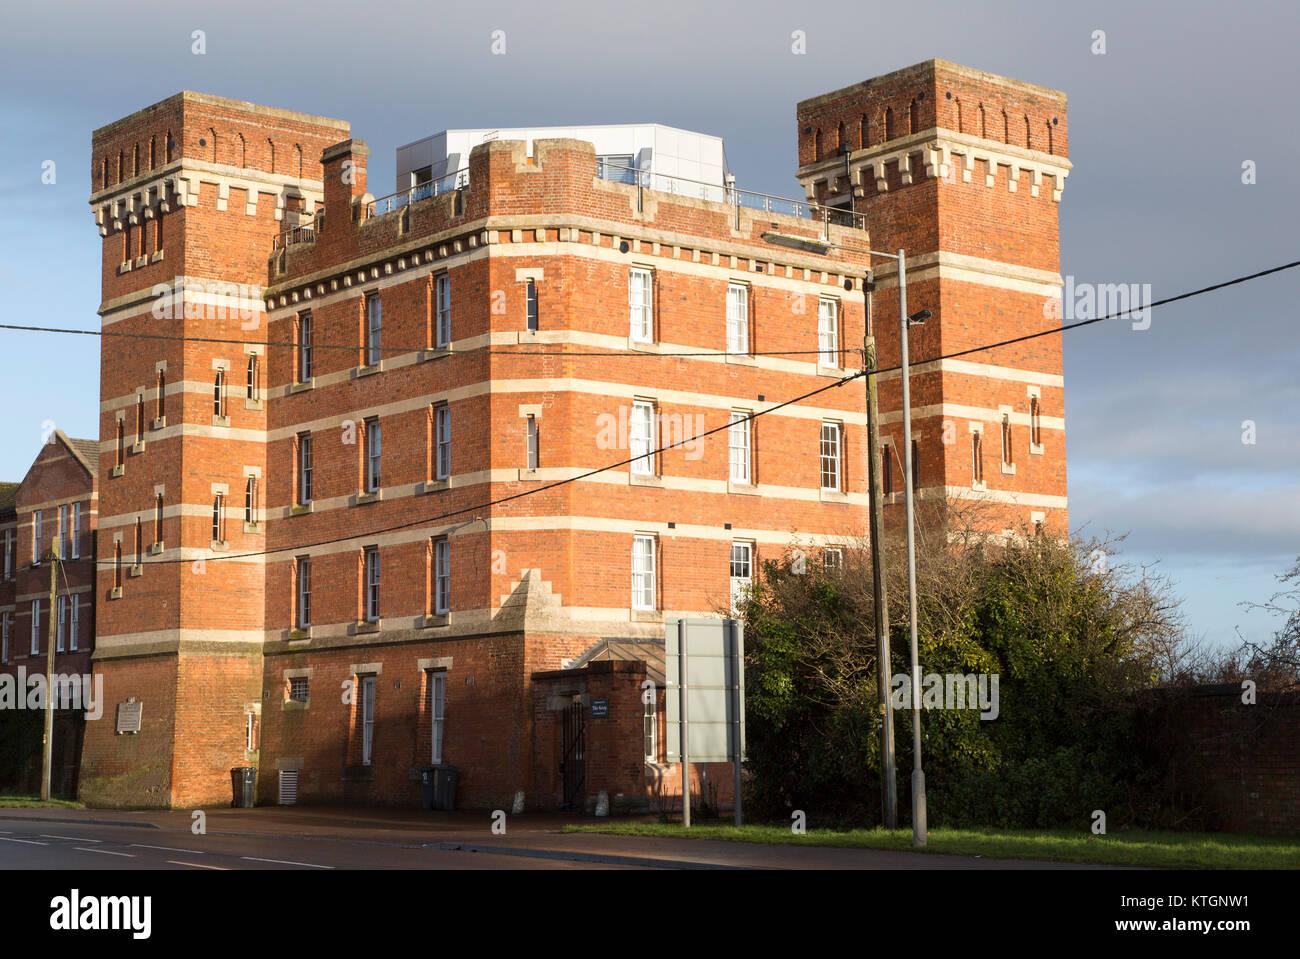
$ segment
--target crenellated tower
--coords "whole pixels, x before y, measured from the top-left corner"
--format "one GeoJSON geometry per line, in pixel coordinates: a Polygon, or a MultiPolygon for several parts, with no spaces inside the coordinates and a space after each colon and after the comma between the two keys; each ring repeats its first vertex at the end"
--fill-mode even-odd
{"type": "Polygon", "coordinates": [[[105,678],[106,718],[88,725],[81,794],[88,802],[190,805],[230,796],[230,767],[256,761],[264,628],[264,557],[266,534],[263,488],[266,454],[266,323],[262,297],[268,253],[278,233],[314,211],[323,196],[320,156],[325,147],[348,136],[347,123],[184,91],[93,133],[91,207],[103,241],[100,463],[101,475],[96,668],[105,678]],[[118,732],[117,706],[132,700],[140,706],[139,732],[118,732]]]}
{"type": "MultiPolygon", "coordinates": [[[[1058,207],[1070,165],[1065,94],[939,60],[931,60],[799,103],[797,110],[798,175],[809,199],[864,213],[875,250],[906,250],[908,313],[929,309],[934,316],[910,332],[911,390],[918,498],[982,504],[980,525],[998,531],[1032,529],[1039,523],[1059,533],[1067,528],[1062,352],[1059,334],[937,361],[933,359],[1059,325],[1060,261],[1058,207]]],[[[873,322],[882,368],[899,364],[897,262],[876,258],[873,322]]],[[[881,375],[882,435],[891,461],[885,473],[890,504],[902,502],[901,388],[897,371],[881,375]]]]}

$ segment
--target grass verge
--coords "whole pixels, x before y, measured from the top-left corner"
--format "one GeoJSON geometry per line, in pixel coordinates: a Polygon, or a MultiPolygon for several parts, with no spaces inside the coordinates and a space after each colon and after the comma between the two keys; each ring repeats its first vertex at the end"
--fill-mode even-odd
{"type": "Polygon", "coordinates": [[[43,801],[37,796],[28,795],[14,796],[0,795],[0,808],[65,808],[80,809],[85,807],[79,802],[70,800],[54,799],[43,801]]]}
{"type": "MultiPolygon", "coordinates": [[[[1084,832],[1056,830],[931,829],[924,853],[1041,860],[1135,867],[1215,869],[1300,869],[1300,839],[1232,834],[1187,833],[1130,830],[1099,836],[1084,832]]],[[[613,822],[600,825],[567,826],[565,832],[587,832],[631,836],[707,839],[754,843],[913,851],[911,830],[864,829],[847,831],[813,829],[796,836],[787,825],[694,825],[688,832],[679,823],[613,822]]]]}

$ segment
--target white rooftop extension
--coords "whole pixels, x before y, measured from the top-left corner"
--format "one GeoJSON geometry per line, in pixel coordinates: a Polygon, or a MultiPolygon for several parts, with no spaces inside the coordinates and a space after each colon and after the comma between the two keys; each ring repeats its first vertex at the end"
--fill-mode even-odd
{"type": "Polygon", "coordinates": [[[534,141],[538,139],[569,138],[592,142],[598,158],[598,174],[606,179],[632,183],[635,175],[623,167],[631,167],[664,177],[673,177],[725,187],[728,170],[722,138],[656,124],[616,124],[609,125],[447,130],[398,148],[396,160],[398,193],[446,177],[468,167],[470,152],[474,146],[494,140],[525,140],[528,156],[534,155],[534,141]]]}

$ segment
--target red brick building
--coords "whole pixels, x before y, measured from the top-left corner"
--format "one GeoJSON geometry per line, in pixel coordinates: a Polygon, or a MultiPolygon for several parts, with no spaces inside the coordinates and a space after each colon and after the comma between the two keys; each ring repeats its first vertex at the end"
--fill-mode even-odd
{"type": "MultiPolygon", "coordinates": [[[[91,204],[104,239],[104,326],[168,339],[104,338],[101,401],[100,609],[95,664],[104,677],[107,711],[133,697],[143,711],[138,734],[105,721],[88,727],[80,795],[90,803],[187,806],[228,801],[231,766],[259,767],[259,801],[417,802],[420,767],[442,762],[459,767],[459,802],[495,808],[588,805],[599,789],[640,804],[678,773],[663,763],[662,643],[666,617],[723,614],[759,559],[799,546],[820,561],[867,526],[863,383],[835,384],[860,366],[867,268],[874,268],[882,365],[891,365],[890,266],[865,251],[883,244],[908,247],[909,302],[935,316],[913,343],[914,360],[1025,330],[1058,286],[1055,205],[1065,171],[1063,96],[934,61],[799,105],[799,175],[813,201],[776,214],[765,199],[736,192],[703,197],[604,178],[591,143],[562,139],[484,142],[450,182],[375,200],[366,183],[368,148],[342,122],[190,93],[180,94],[94,132],[91,204]],[[1060,124],[1045,151],[975,136],[932,109],[948,94],[1060,124]],[[614,722],[585,724],[585,774],[576,784],[557,772],[573,748],[561,718],[605,698],[614,722]],[[854,109],[869,119],[847,161],[829,154],[826,139],[854,109]],[[996,187],[959,175],[965,155],[987,159],[996,187]],[[892,116],[924,91],[905,135],[892,116]]],[[[921,368],[914,384],[921,496],[989,495],[1005,528],[1066,521],[1059,342],[921,368]],[[1000,431],[1006,406],[1011,467],[972,479],[968,423],[1000,431]]],[[[887,424],[899,423],[896,377],[881,384],[887,424]]]]}
{"type": "MultiPolygon", "coordinates": [[[[95,538],[98,504],[96,464],[98,441],[70,438],[58,430],[51,433],[21,483],[0,485],[0,676],[13,676],[17,692],[23,693],[26,677],[46,673],[51,624],[55,631],[54,674],[79,677],[91,674],[95,632],[95,538]],[[52,554],[57,543],[60,560],[55,571],[56,589],[53,609],[50,602],[52,554]]],[[[0,695],[0,785],[24,793],[40,792],[44,714],[0,695]]],[[[68,708],[56,710],[51,789],[57,794],[76,795],[85,710],[68,708]]]]}

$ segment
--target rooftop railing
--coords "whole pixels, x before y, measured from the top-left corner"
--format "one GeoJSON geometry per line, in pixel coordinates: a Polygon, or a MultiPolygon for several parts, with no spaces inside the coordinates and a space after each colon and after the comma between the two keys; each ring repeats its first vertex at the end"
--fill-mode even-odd
{"type": "Polygon", "coordinates": [[[367,204],[366,217],[377,216],[392,212],[412,203],[434,196],[445,194],[466,187],[469,182],[469,168],[463,168],[442,177],[418,184],[408,189],[374,200],[367,204]]]}
{"type": "Polygon", "coordinates": [[[740,209],[760,210],[766,213],[790,216],[822,224],[825,239],[825,228],[830,224],[859,229],[866,229],[866,214],[738,188],[731,184],[717,184],[606,162],[600,165],[598,173],[603,179],[635,185],[641,190],[647,190],[730,205],[736,208],[737,227],[740,209]]]}

